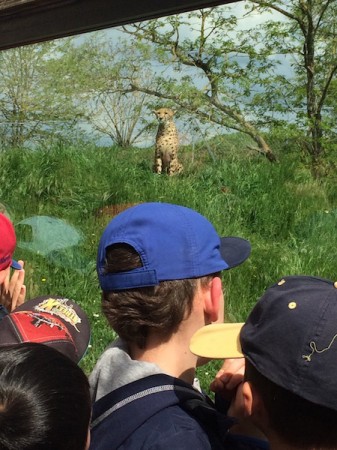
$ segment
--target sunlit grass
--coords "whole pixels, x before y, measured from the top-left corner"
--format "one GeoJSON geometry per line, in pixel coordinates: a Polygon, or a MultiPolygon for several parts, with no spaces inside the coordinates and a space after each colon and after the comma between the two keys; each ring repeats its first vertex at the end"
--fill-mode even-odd
{"type": "MultiPolygon", "coordinates": [[[[7,209],[14,223],[34,215],[44,215],[61,218],[81,232],[85,238],[77,246],[62,252],[44,256],[18,248],[15,256],[26,261],[28,297],[54,293],[72,298],[86,310],[92,325],[92,343],[81,365],[89,372],[100,354],[113,337],[100,311],[100,292],[95,271],[96,250],[101,233],[110,218],[100,214],[99,210],[107,206],[150,201],[171,202],[194,208],[211,220],[221,235],[238,235],[251,240],[253,248],[251,257],[244,265],[223,274],[228,318],[232,321],[242,321],[266,287],[283,275],[300,273],[336,278],[337,245],[336,221],[337,211],[336,180],[327,178],[317,181],[312,179],[309,169],[294,155],[281,155],[279,164],[272,164],[259,155],[244,156],[242,149],[235,151],[234,138],[222,156],[218,147],[214,150],[215,162],[205,149],[184,149],[180,159],[184,162],[184,174],[174,177],[159,176],[151,173],[152,149],[97,148],[84,145],[78,148],[59,146],[50,149],[30,150],[15,149],[0,153],[0,201],[7,209]]],[[[202,380],[207,383],[218,366],[217,363],[198,370],[202,380]]]]}

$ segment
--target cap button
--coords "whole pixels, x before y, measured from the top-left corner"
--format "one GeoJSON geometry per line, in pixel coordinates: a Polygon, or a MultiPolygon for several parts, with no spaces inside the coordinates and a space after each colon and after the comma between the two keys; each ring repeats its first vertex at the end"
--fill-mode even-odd
{"type": "Polygon", "coordinates": [[[335,283],[334,281],[334,286],[337,290],[337,281],[335,283]]]}

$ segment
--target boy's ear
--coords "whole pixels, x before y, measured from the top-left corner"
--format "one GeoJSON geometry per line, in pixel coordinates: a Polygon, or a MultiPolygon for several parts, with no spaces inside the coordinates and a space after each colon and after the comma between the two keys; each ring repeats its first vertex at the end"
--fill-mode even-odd
{"type": "Polygon", "coordinates": [[[259,423],[263,423],[266,417],[266,412],[263,400],[257,389],[249,382],[245,381],[242,388],[242,391],[244,406],[245,415],[248,417],[252,417],[254,421],[259,423]]]}
{"type": "Polygon", "coordinates": [[[252,415],[253,407],[253,395],[252,388],[250,383],[246,381],[246,382],[243,383],[242,390],[244,408],[244,412],[245,416],[249,417],[252,415]]]}
{"type": "Polygon", "coordinates": [[[205,302],[205,310],[211,322],[215,322],[219,319],[219,315],[223,310],[222,306],[223,302],[222,281],[220,277],[213,277],[208,286],[209,292],[205,302]]]}

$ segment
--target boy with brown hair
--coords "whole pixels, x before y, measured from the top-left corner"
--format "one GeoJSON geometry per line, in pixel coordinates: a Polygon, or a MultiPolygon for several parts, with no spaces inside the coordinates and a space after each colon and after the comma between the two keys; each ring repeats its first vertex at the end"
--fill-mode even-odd
{"type": "MultiPolygon", "coordinates": [[[[98,249],[97,268],[100,285],[103,291],[102,300],[103,311],[113,329],[118,333],[119,337],[102,355],[90,377],[93,398],[95,402],[93,412],[91,449],[188,449],[207,449],[238,448],[228,442],[228,431],[234,421],[218,412],[211,401],[192,386],[194,379],[198,358],[189,351],[190,338],[198,328],[222,318],[223,302],[221,271],[232,268],[242,263],[250,255],[250,244],[244,239],[233,237],[220,238],[212,225],[206,218],[189,208],[165,203],[143,203],[124,211],[112,220],[103,233],[98,249]]],[[[252,439],[248,444],[240,448],[260,448],[252,439]]]]}

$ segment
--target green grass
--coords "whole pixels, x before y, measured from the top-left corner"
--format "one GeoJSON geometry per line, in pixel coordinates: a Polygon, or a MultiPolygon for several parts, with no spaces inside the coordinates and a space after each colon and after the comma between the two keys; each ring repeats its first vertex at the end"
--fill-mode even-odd
{"type": "MultiPolygon", "coordinates": [[[[223,274],[228,320],[242,322],[265,288],[283,275],[292,274],[310,274],[334,279],[336,273],[337,249],[337,235],[336,230],[337,212],[336,179],[326,177],[321,180],[314,180],[304,162],[295,153],[283,152],[279,144],[279,163],[273,165],[259,155],[247,154],[243,148],[243,143],[231,136],[222,153],[218,144],[211,153],[204,147],[181,149],[181,156],[185,169],[183,175],[170,178],[151,173],[152,149],[99,148],[83,145],[76,148],[63,146],[36,150],[14,149],[0,153],[0,201],[7,209],[15,225],[29,216],[43,215],[61,218],[81,232],[84,237],[80,244],[67,250],[44,255],[18,248],[15,256],[26,261],[28,296],[57,294],[73,298],[86,310],[92,325],[92,344],[82,364],[88,374],[98,357],[113,336],[100,312],[100,292],[95,271],[96,250],[100,236],[110,217],[99,217],[98,210],[107,205],[154,201],[171,202],[194,208],[211,220],[221,235],[237,235],[251,239],[253,248],[251,257],[244,265],[223,274]]],[[[219,364],[214,363],[198,370],[203,382],[208,383],[219,364]]],[[[24,231],[17,227],[18,240],[25,238],[24,231]]]]}

